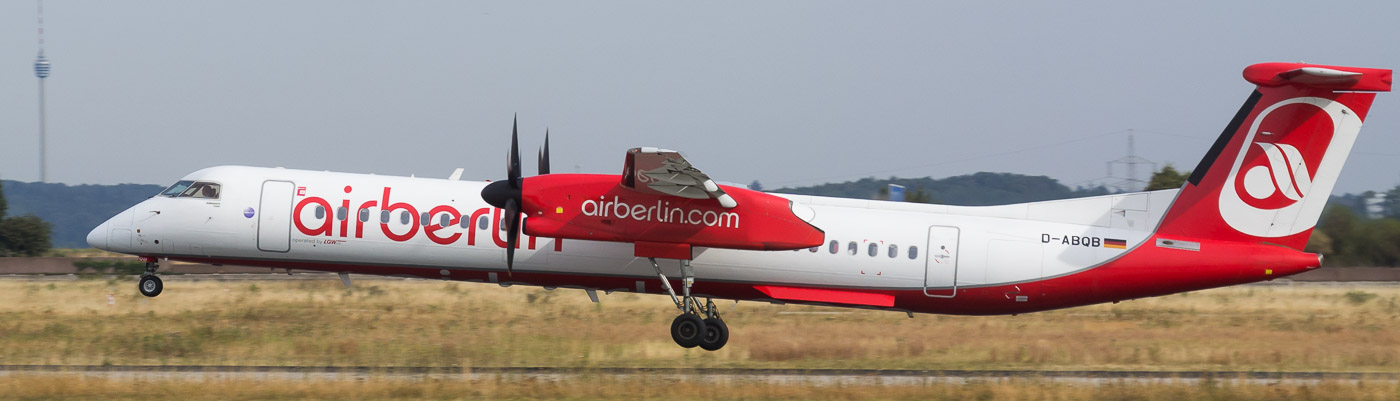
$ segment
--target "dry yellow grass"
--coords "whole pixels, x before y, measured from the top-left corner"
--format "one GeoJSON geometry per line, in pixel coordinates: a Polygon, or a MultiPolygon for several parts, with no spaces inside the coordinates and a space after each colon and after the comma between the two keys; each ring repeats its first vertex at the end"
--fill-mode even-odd
{"type": "Polygon", "coordinates": [[[332,274],[321,280],[247,281],[194,281],[171,277],[162,296],[150,300],[137,294],[133,277],[51,282],[0,279],[0,364],[39,364],[317,365],[642,367],[657,366],[824,368],[1348,371],[1400,372],[1400,285],[1292,285],[1236,287],[1104,305],[1015,316],[975,317],[920,315],[911,320],[901,313],[754,303],[720,304],[733,332],[729,345],[720,352],[681,349],[672,343],[666,329],[675,312],[665,297],[628,294],[602,295],[602,303],[592,304],[582,291],[413,280],[357,280],[354,288],[344,289],[332,274]],[[116,306],[108,306],[107,294],[113,294],[116,306]]]}
{"type": "Polygon", "coordinates": [[[1027,400],[1047,401],[1068,400],[1140,400],[1145,401],[1216,400],[1391,400],[1400,397],[1400,386],[1394,383],[1297,385],[1227,384],[1212,382],[1193,384],[1149,384],[1117,383],[1095,386],[1024,380],[905,386],[848,385],[842,386],[802,386],[743,382],[716,384],[662,381],[643,377],[627,379],[599,377],[552,381],[494,379],[490,380],[400,380],[377,378],[337,381],[251,380],[144,380],[22,375],[0,377],[0,399],[140,400],[145,401],[172,400],[366,400],[411,399],[446,400],[511,399],[628,400],[646,399],[689,400],[1027,400]]]}

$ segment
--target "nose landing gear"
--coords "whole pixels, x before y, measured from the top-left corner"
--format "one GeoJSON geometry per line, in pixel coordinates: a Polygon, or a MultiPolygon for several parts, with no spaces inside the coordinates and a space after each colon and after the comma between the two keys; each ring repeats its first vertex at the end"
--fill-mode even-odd
{"type": "Polygon", "coordinates": [[[712,299],[708,298],[703,306],[691,293],[691,287],[694,282],[694,274],[688,260],[680,260],[683,286],[683,295],[678,297],[666,277],[660,269],[654,258],[649,258],[663,286],[681,313],[673,321],[671,327],[671,336],[678,345],[687,348],[699,347],[708,351],[715,351],[720,349],[726,344],[729,337],[729,331],[712,299]]]}
{"type": "Polygon", "coordinates": [[[138,285],[138,288],[141,294],[148,297],[154,297],[159,295],[163,289],[163,285],[162,280],[154,274],[158,266],[156,262],[152,261],[146,263],[146,272],[141,275],[138,285]]]}

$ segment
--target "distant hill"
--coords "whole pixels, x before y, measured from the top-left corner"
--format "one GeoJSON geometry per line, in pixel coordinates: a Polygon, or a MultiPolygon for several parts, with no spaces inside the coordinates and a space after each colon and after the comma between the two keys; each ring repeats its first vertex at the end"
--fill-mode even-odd
{"type": "Polygon", "coordinates": [[[904,185],[907,195],[922,190],[931,197],[932,203],[967,206],[996,205],[1103,195],[1111,193],[1104,187],[1072,189],[1047,176],[1029,176],[1017,174],[980,172],[975,174],[935,179],[930,177],[920,178],[897,178],[883,179],[867,178],[856,181],[795,188],[782,188],[772,192],[863,199],[876,199],[884,188],[891,184],[904,185]]]}
{"type": "Polygon", "coordinates": [[[4,180],[3,191],[9,206],[8,215],[15,216],[33,214],[53,224],[52,242],[55,248],[87,248],[86,235],[95,227],[125,209],[160,192],[164,187],[153,185],[132,184],[110,185],[87,185],[69,186],[64,184],[27,183],[4,180]]]}

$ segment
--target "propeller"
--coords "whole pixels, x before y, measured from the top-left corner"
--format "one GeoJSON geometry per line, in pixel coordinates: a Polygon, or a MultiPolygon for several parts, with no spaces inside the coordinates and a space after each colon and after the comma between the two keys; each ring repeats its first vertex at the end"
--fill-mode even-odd
{"type": "MultiPolygon", "coordinates": [[[[503,209],[503,214],[507,216],[506,225],[506,259],[508,276],[512,275],[514,254],[518,243],[521,230],[521,218],[523,199],[523,179],[521,174],[520,157],[518,142],[518,115],[513,122],[510,154],[507,155],[507,179],[503,181],[497,181],[487,185],[481,192],[483,200],[495,207],[503,209]]],[[[549,169],[548,136],[547,130],[545,145],[539,152],[539,168],[540,174],[548,174],[549,169]]]]}
{"type": "Polygon", "coordinates": [[[545,141],[543,146],[538,153],[538,175],[545,175],[550,174],[549,163],[549,131],[547,127],[545,141]]]}

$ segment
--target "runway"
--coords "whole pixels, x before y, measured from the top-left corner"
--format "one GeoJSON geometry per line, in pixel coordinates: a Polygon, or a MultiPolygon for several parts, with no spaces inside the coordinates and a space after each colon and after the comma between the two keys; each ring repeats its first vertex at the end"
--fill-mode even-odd
{"type": "Polygon", "coordinates": [[[116,379],[207,380],[231,379],[324,381],[378,379],[417,380],[502,380],[567,381],[603,377],[674,381],[691,381],[725,383],[755,383],[803,385],[904,385],[959,384],[972,382],[1037,381],[1099,385],[1119,383],[1165,383],[1188,384],[1215,382],[1230,384],[1279,384],[1302,385],[1329,383],[1400,382],[1400,373],[1348,372],[1265,372],[1219,371],[1001,370],[888,370],[866,369],[753,369],[731,368],[572,368],[546,367],[389,367],[367,366],[181,366],[159,365],[0,365],[0,375],[70,375],[116,379]]]}

